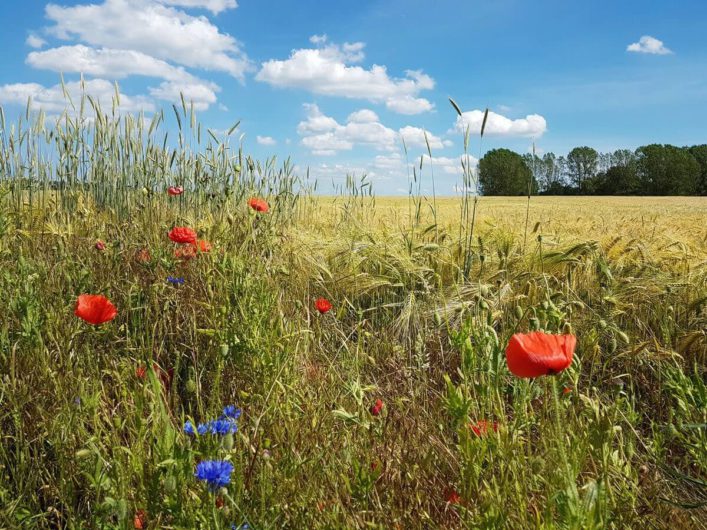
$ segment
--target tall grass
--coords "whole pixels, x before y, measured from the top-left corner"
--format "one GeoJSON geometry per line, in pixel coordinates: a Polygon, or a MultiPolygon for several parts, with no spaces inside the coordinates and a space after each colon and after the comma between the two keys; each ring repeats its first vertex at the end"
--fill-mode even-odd
{"type": "MultiPolygon", "coordinates": [[[[11,124],[0,111],[0,409],[0,526],[11,528],[131,528],[142,514],[147,528],[226,528],[246,522],[254,528],[704,528],[707,466],[705,359],[707,351],[707,235],[698,220],[707,215],[704,204],[641,203],[622,198],[606,204],[538,199],[532,207],[539,245],[524,245],[529,209],[520,201],[484,198],[484,213],[477,211],[476,176],[466,165],[462,201],[433,197],[433,207],[425,210],[420,192],[400,200],[375,197],[367,180],[348,178],[335,198],[312,197],[306,179],[297,179],[289,162],[257,161],[230,144],[236,125],[224,137],[202,128],[187,103],[153,117],[120,115],[118,98],[108,113],[86,97],[58,118],[28,112],[11,124]],[[575,363],[556,378],[514,379],[505,367],[504,346],[512,333],[532,329],[576,333],[579,342],[575,363]],[[105,293],[119,309],[117,319],[96,329],[78,320],[72,312],[75,297],[82,292],[105,293]],[[235,438],[188,437],[182,425],[215,417],[230,402],[244,408],[235,438]],[[176,259],[166,231],[175,224],[188,224],[213,243],[213,250],[187,262],[176,259]],[[227,491],[212,493],[193,477],[197,461],[224,458],[236,465],[227,491]],[[245,202],[253,195],[267,198],[271,212],[256,215],[245,202]],[[319,315],[312,303],[319,296],[333,301],[333,311],[319,315]],[[171,198],[164,191],[170,185],[184,185],[185,194],[171,198]],[[175,139],[163,130],[168,117],[177,121],[175,139]],[[498,430],[474,431],[480,421],[497,422],[498,430]],[[385,402],[380,416],[370,413],[376,398],[385,402]],[[164,280],[169,274],[185,278],[178,288],[164,280]],[[149,249],[150,261],[135,259],[141,249],[149,249]],[[93,247],[99,238],[107,244],[102,252],[93,247]]],[[[415,165],[410,185],[419,186],[423,168],[415,165]]]]}

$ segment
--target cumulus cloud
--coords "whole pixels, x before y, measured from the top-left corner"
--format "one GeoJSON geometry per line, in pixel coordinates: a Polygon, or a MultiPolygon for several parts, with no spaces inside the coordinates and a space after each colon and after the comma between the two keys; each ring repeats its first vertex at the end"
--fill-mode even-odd
{"type": "Polygon", "coordinates": [[[236,8],[237,4],[236,0],[156,0],[163,4],[186,8],[203,8],[208,10],[215,14],[217,14],[225,10],[236,8]]]}
{"type": "MultiPolygon", "coordinates": [[[[72,6],[46,5],[45,16],[55,24],[47,29],[49,33],[63,40],[76,39],[93,46],[119,50],[130,50],[185,66],[225,72],[241,80],[250,64],[239,43],[232,36],[223,33],[203,16],[195,17],[167,5],[143,0],[106,0],[102,3],[72,6]]],[[[221,1],[174,0],[167,3],[178,5],[204,6],[208,4],[216,6],[228,4],[221,1]]]]}
{"type": "MultiPolygon", "coordinates": [[[[35,83],[14,83],[0,86],[0,104],[27,105],[28,98],[32,98],[32,109],[42,109],[50,114],[64,111],[67,107],[68,103],[60,84],[48,87],[35,83]]],[[[115,87],[113,83],[103,79],[94,79],[83,82],[83,87],[80,81],[65,83],[65,88],[77,109],[83,92],[90,95],[101,105],[104,111],[108,111],[112,106],[115,95],[115,87]]],[[[121,93],[119,110],[125,112],[155,112],[155,106],[147,96],[129,96],[121,93]]]]}
{"type": "Polygon", "coordinates": [[[269,136],[262,136],[258,135],[256,138],[258,144],[262,145],[271,146],[276,145],[276,140],[273,138],[269,136]]]}
{"type": "Polygon", "coordinates": [[[357,99],[365,99],[375,103],[384,103],[389,109],[402,114],[415,114],[431,110],[433,106],[428,100],[418,97],[420,92],[434,88],[435,84],[431,77],[418,70],[407,70],[403,78],[390,77],[385,66],[373,65],[369,70],[356,64],[364,59],[364,43],[327,44],[326,36],[312,36],[309,41],[321,47],[315,48],[294,50],[287,60],[270,60],[263,63],[255,79],[277,87],[299,88],[319,94],[357,99]]]}
{"type": "Polygon", "coordinates": [[[30,34],[25,41],[27,45],[31,47],[36,49],[41,48],[46,45],[46,41],[40,37],[34,34],[30,34]]]}
{"type": "Polygon", "coordinates": [[[408,126],[402,128],[397,131],[382,124],[377,114],[369,109],[361,109],[350,114],[347,118],[346,123],[342,124],[333,118],[322,113],[318,106],[314,104],[304,104],[307,114],[307,118],[298,124],[297,130],[302,138],[302,144],[307,147],[316,155],[333,155],[340,151],[350,150],[357,146],[365,146],[381,151],[393,151],[401,147],[401,137],[405,139],[406,145],[411,146],[426,147],[425,133],[432,149],[442,149],[452,143],[441,138],[418,127],[408,126]]]}
{"type": "MultiPolygon", "coordinates": [[[[489,110],[486,124],[483,135],[496,136],[519,137],[539,137],[546,131],[547,127],[546,120],[541,116],[537,114],[527,115],[525,118],[513,120],[489,110]]],[[[454,130],[458,132],[465,133],[468,127],[470,134],[479,134],[483,123],[484,111],[478,110],[463,112],[461,116],[458,116],[455,123],[454,130]]]]}
{"type": "Polygon", "coordinates": [[[673,52],[665,46],[663,42],[660,40],[651,36],[645,35],[640,38],[638,42],[627,45],[627,51],[630,52],[652,54],[663,55],[672,54],[673,52]]]}

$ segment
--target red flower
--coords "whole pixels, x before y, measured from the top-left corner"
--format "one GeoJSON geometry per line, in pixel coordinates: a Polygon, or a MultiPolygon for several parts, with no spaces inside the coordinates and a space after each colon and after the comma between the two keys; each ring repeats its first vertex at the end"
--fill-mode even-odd
{"type": "Polygon", "coordinates": [[[135,512],[134,519],[134,528],[139,530],[143,530],[147,524],[147,514],[145,510],[140,509],[135,512]]]}
{"type": "Polygon", "coordinates": [[[448,490],[447,491],[445,495],[446,501],[446,502],[450,504],[460,504],[461,502],[461,497],[458,492],[454,489],[453,488],[448,490]]]}
{"type": "Polygon", "coordinates": [[[167,191],[169,195],[173,196],[177,196],[183,194],[184,190],[182,186],[170,186],[167,191]]]}
{"type": "Polygon", "coordinates": [[[332,305],[327,299],[323,298],[317,298],[314,303],[316,310],[321,314],[326,313],[332,309],[332,305]]]}
{"type": "Polygon", "coordinates": [[[265,213],[269,211],[269,205],[264,199],[252,197],[254,198],[249,199],[248,204],[252,209],[256,211],[265,213]]]}
{"type": "Polygon", "coordinates": [[[98,325],[113,320],[117,314],[117,310],[113,304],[103,295],[97,295],[83,294],[78,297],[76,302],[74,314],[85,321],[94,325],[98,325]]]}
{"type": "Polygon", "coordinates": [[[571,364],[576,343],[576,337],[572,335],[556,335],[539,332],[532,332],[527,334],[518,333],[512,336],[506,349],[507,364],[510,371],[518,377],[535,377],[559,373],[571,364]]]}
{"type": "Polygon", "coordinates": [[[378,398],[373,406],[371,406],[370,411],[373,416],[378,416],[381,412],[384,406],[383,400],[379,399],[378,398]]]}
{"type": "Polygon", "coordinates": [[[186,227],[174,227],[168,234],[170,239],[176,243],[185,244],[187,243],[194,244],[197,242],[197,233],[193,229],[186,227]]]}
{"type": "Polygon", "coordinates": [[[206,240],[199,240],[196,242],[196,246],[199,251],[203,253],[209,253],[212,248],[212,246],[210,242],[206,240]]]}
{"type": "Polygon", "coordinates": [[[175,248],[174,254],[175,258],[187,260],[196,257],[197,253],[197,249],[196,245],[190,245],[186,246],[175,248]]]}
{"type": "Polygon", "coordinates": [[[101,251],[105,250],[105,244],[103,241],[99,240],[95,242],[95,249],[101,251]]]}
{"type": "Polygon", "coordinates": [[[572,387],[566,386],[562,388],[562,391],[563,395],[567,395],[571,393],[572,391],[572,387]]]}
{"type": "Polygon", "coordinates": [[[490,422],[486,420],[478,420],[480,421],[470,423],[469,426],[472,431],[476,436],[481,437],[486,435],[491,429],[494,433],[498,431],[498,423],[494,421],[490,422]]]}
{"type": "Polygon", "coordinates": [[[215,505],[217,509],[222,509],[225,503],[223,498],[219,496],[220,497],[216,497],[215,501],[215,505]]]}
{"type": "Polygon", "coordinates": [[[141,365],[136,368],[136,377],[139,379],[144,379],[146,376],[147,368],[145,365],[141,365]]]}
{"type": "Polygon", "coordinates": [[[144,248],[143,248],[136,253],[135,258],[139,263],[149,263],[151,260],[151,256],[148,250],[144,248]]]}

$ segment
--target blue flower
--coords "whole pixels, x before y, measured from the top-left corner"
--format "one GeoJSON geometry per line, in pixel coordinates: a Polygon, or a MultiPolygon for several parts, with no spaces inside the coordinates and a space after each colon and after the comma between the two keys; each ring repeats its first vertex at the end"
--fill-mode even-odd
{"type": "Polygon", "coordinates": [[[194,436],[195,434],[195,430],[193,425],[191,421],[186,421],[183,429],[186,434],[190,436],[194,436]]]}
{"type": "Polygon", "coordinates": [[[168,282],[176,286],[177,285],[183,285],[185,281],[183,277],[178,277],[168,276],[167,279],[168,282]]]}
{"type": "Polygon", "coordinates": [[[202,436],[208,432],[209,430],[209,426],[206,424],[200,423],[199,425],[198,423],[197,431],[200,436],[202,436]]]}
{"type": "Polygon", "coordinates": [[[233,464],[227,461],[219,460],[212,460],[208,461],[203,461],[198,464],[196,470],[195,477],[200,480],[207,482],[209,489],[213,491],[217,490],[230,484],[231,476],[234,469],[233,464]]]}
{"type": "Polygon", "coordinates": [[[231,526],[231,530],[248,530],[250,529],[250,525],[249,527],[248,523],[243,523],[242,525],[238,526],[234,523],[231,526]]]}
{"type": "Polygon", "coordinates": [[[235,420],[239,419],[241,415],[241,409],[237,408],[233,405],[227,405],[223,410],[223,416],[227,418],[231,418],[235,420]]]}
{"type": "Polygon", "coordinates": [[[228,419],[219,419],[208,422],[207,424],[209,432],[212,434],[220,435],[224,435],[237,432],[237,425],[234,420],[228,419]]]}

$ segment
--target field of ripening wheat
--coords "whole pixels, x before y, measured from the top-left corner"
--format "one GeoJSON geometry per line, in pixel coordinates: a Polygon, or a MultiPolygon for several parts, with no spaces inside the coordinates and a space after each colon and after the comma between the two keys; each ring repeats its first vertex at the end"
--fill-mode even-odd
{"type": "Polygon", "coordinates": [[[384,529],[453,528],[682,529],[707,527],[707,198],[427,198],[414,192],[403,198],[376,198],[366,182],[349,179],[336,197],[315,197],[287,163],[258,162],[204,132],[185,109],[178,110],[181,130],[177,147],[162,143],[159,112],[150,124],[129,116],[119,120],[97,110],[92,121],[67,116],[52,126],[41,118],[17,127],[4,124],[0,153],[0,528],[271,529],[377,528],[384,529]]]}

